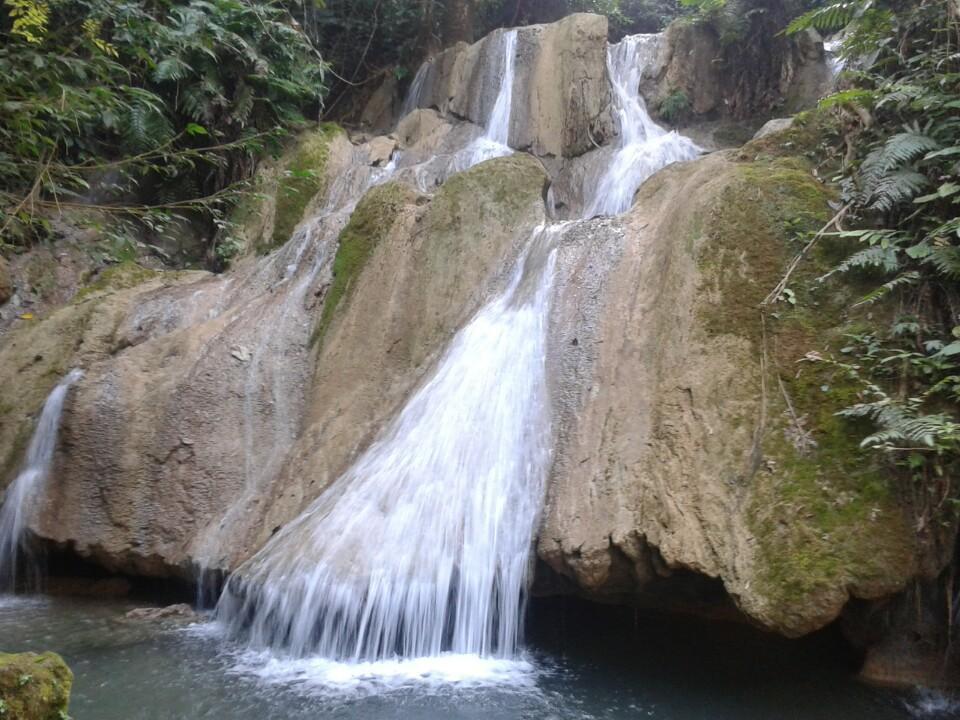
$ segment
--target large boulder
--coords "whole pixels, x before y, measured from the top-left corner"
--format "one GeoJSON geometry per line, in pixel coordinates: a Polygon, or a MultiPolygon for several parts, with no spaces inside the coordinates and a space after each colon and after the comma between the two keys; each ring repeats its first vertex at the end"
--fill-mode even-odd
{"type": "Polygon", "coordinates": [[[850,598],[875,598],[898,591],[917,572],[913,530],[899,505],[889,477],[858,448],[855,431],[835,415],[857,392],[840,371],[804,359],[809,350],[828,354],[842,339],[846,320],[842,293],[818,294],[813,280],[827,261],[815,257],[790,281],[791,295],[776,303],[763,327],[759,307],[799,247],[793,233],[817,229],[829,218],[828,193],[799,161],[767,157],[748,162],[720,153],[660,172],[640,189],[635,207],[625,217],[578,226],[564,244],[553,333],[558,430],[555,466],[538,545],[538,556],[575,591],[594,599],[679,606],[684,597],[670,593],[692,575],[718,580],[743,613],[761,625],[789,636],[805,634],[836,619],[850,598]]]}
{"type": "MultiPolygon", "coordinates": [[[[574,14],[556,23],[518,28],[509,145],[541,156],[568,157],[580,155],[612,135],[614,130],[610,112],[610,92],[606,66],[607,20],[602,15],[574,14]]],[[[484,126],[493,110],[503,73],[503,30],[492,33],[473,45],[458,44],[444,51],[431,61],[418,102],[418,107],[431,108],[484,126]]]]}
{"type": "Polygon", "coordinates": [[[73,680],[73,674],[60,656],[51,652],[39,654],[29,652],[20,654],[0,653],[0,717],[16,720],[64,720],[67,716],[70,692],[73,680]]]}

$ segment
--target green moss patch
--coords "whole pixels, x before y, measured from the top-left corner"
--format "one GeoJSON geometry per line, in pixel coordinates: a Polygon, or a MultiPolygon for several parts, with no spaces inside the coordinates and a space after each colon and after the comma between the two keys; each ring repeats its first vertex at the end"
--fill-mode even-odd
{"type": "Polygon", "coordinates": [[[9,718],[13,720],[66,720],[70,693],[73,680],[73,674],[59,655],[50,652],[40,654],[32,653],[12,654],[0,653],[0,718],[9,718]]]}
{"type": "Polygon", "coordinates": [[[95,280],[80,289],[75,298],[74,302],[78,302],[98,293],[113,292],[134,287],[160,276],[162,272],[146,268],[132,261],[127,261],[111,266],[103,270],[97,275],[95,280]]]}
{"type": "Polygon", "coordinates": [[[325,297],[321,316],[311,339],[311,344],[320,344],[332,321],[336,310],[350,291],[375,248],[388,234],[401,208],[414,202],[416,196],[413,190],[397,182],[392,182],[374,188],[368,192],[356,207],[346,227],[340,232],[338,249],[333,264],[333,281],[325,297]]]}
{"type": "Polygon", "coordinates": [[[270,242],[262,241],[255,247],[258,253],[266,253],[286,242],[301,219],[309,203],[317,194],[326,188],[326,166],[329,155],[329,142],[343,131],[334,123],[323,123],[315,130],[301,136],[296,144],[282,162],[277,183],[275,218],[270,242]]]}
{"type": "Polygon", "coordinates": [[[717,199],[694,227],[694,232],[706,231],[709,238],[698,259],[704,287],[715,294],[716,302],[702,304],[700,312],[705,328],[712,334],[745,335],[755,342],[759,341],[761,333],[759,309],[762,302],[781,277],[789,260],[802,248],[805,233],[814,232],[829,220],[828,191],[812,176],[805,162],[789,159],[771,158],[766,160],[737,165],[717,199]]]}

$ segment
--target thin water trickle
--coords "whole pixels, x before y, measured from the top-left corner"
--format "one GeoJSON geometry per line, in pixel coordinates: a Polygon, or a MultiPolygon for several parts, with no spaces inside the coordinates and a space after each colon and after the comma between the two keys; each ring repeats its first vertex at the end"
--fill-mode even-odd
{"type": "Polygon", "coordinates": [[[502,31],[497,39],[501,65],[498,70],[499,82],[498,91],[493,108],[485,125],[484,133],[455,155],[452,165],[452,172],[461,172],[489,159],[511,155],[513,151],[509,145],[509,140],[513,100],[513,88],[515,77],[515,62],[517,39],[517,29],[502,31]]]}
{"type": "Polygon", "coordinates": [[[693,160],[702,151],[693,141],[674,131],[667,131],[652,120],[639,90],[644,69],[655,59],[662,37],[658,35],[642,35],[626,36],[621,42],[607,47],[607,65],[613,91],[615,113],[620,132],[619,147],[612,161],[595,182],[589,182],[584,189],[585,203],[584,216],[588,218],[603,215],[617,215],[629,209],[636,191],[643,182],[660,169],[672,163],[693,160]]]}
{"type": "Polygon", "coordinates": [[[17,569],[21,559],[23,535],[36,500],[40,495],[51,466],[56,446],[62,410],[69,388],[83,376],[83,371],[74,368],[53,389],[45,402],[36,428],[29,444],[23,467],[6,491],[0,513],[0,590],[15,590],[17,586],[17,569]]]}
{"type": "Polygon", "coordinates": [[[404,117],[419,107],[422,92],[432,61],[428,59],[421,64],[410,85],[408,92],[401,109],[400,118],[404,117]]]}

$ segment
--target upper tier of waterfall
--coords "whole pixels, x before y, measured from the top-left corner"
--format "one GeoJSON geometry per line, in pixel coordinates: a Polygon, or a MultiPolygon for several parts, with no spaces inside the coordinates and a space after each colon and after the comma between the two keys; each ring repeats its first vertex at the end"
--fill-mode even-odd
{"type": "Polygon", "coordinates": [[[640,92],[640,83],[644,68],[654,60],[662,35],[641,35],[628,36],[607,50],[607,67],[613,91],[615,113],[619,129],[619,141],[617,151],[609,165],[600,170],[600,177],[590,178],[584,189],[584,216],[615,215],[626,211],[632,204],[634,195],[641,184],[657,171],[671,163],[692,160],[702,152],[694,142],[676,132],[667,131],[655,123],[650,116],[640,92]]]}
{"type": "Polygon", "coordinates": [[[69,388],[83,376],[82,370],[73,369],[55,387],[46,399],[38,422],[28,447],[23,467],[6,491],[0,513],[0,590],[15,590],[17,583],[17,573],[22,537],[35,501],[42,492],[44,482],[49,472],[56,447],[61,415],[69,388]]]}

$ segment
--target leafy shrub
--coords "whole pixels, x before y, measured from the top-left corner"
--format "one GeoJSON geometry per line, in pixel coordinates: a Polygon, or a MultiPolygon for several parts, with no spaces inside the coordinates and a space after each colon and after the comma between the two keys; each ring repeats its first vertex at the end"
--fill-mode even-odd
{"type": "Polygon", "coordinates": [[[90,203],[89,189],[96,183],[100,208],[134,215],[200,210],[209,217],[237,190],[232,184],[250,175],[257,154],[276,142],[284,129],[304,122],[303,111],[317,108],[322,98],[325,67],[317,51],[287,12],[277,5],[253,0],[162,0],[153,3],[105,0],[5,0],[7,15],[0,27],[0,236],[0,243],[27,243],[44,229],[38,218],[42,209],[90,203]],[[145,202],[145,194],[163,201],[152,206],[145,202]]]}
{"type": "Polygon", "coordinates": [[[659,115],[666,121],[674,124],[681,123],[691,110],[691,105],[690,100],[686,93],[682,90],[674,90],[661,100],[659,107],[659,115]]]}

